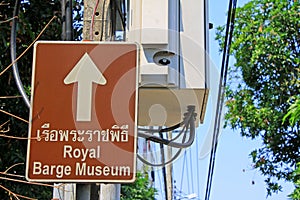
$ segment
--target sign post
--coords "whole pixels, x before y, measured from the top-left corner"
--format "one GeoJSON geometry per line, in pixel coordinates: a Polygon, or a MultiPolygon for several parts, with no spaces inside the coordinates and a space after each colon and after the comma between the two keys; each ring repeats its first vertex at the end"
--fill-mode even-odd
{"type": "Polygon", "coordinates": [[[136,152],[137,107],[137,48],[136,44],[121,43],[75,42],[39,42],[35,45],[30,118],[26,178],[31,181],[49,182],[133,182],[135,178],[136,166],[136,152]]]}

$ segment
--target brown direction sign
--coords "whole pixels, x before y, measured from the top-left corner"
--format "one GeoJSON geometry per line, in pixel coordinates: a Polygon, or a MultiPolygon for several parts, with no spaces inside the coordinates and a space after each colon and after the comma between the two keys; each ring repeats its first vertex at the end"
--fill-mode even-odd
{"type": "Polygon", "coordinates": [[[134,181],[136,168],[136,143],[137,113],[137,48],[137,44],[121,43],[77,42],[39,42],[35,44],[30,118],[26,178],[31,181],[50,182],[130,182],[134,181]]]}

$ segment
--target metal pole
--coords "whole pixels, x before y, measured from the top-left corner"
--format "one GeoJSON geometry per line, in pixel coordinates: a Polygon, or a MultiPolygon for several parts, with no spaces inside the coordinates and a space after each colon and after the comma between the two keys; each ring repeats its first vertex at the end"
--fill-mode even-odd
{"type": "Polygon", "coordinates": [[[62,21],[62,31],[61,38],[62,40],[66,40],[66,24],[65,26],[66,22],[66,15],[65,10],[66,12],[65,7],[66,3],[65,0],[61,0],[61,5],[62,21]]]}
{"type": "Polygon", "coordinates": [[[73,13],[72,6],[72,0],[66,0],[65,5],[65,13],[66,19],[65,23],[66,29],[65,27],[66,40],[69,41],[73,40],[73,16],[72,11],[73,13]]]}
{"type": "Polygon", "coordinates": [[[70,41],[73,40],[73,19],[72,12],[73,14],[72,5],[72,1],[70,0],[61,0],[61,4],[62,20],[62,32],[61,36],[62,40],[70,41]]]}
{"type": "Polygon", "coordinates": [[[76,187],[76,200],[92,200],[91,197],[91,184],[77,184],[76,187]]]}

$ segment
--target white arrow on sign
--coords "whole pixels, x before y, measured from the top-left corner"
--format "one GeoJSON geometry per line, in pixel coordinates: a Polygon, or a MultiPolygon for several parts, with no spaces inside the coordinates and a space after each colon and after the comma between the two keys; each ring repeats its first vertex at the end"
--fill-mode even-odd
{"type": "Polygon", "coordinates": [[[78,82],[77,101],[77,106],[76,121],[91,121],[92,101],[92,92],[93,88],[92,87],[93,83],[104,85],[108,82],[107,81],[96,65],[86,52],[82,57],[66,77],[65,76],[64,83],[69,84],[73,83],[78,82]]]}

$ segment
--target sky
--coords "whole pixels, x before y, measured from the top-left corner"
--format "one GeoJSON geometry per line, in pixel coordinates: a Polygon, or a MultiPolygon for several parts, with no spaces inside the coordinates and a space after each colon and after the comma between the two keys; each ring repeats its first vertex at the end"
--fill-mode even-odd
{"type": "MultiPolygon", "coordinates": [[[[278,194],[274,194],[270,197],[266,198],[267,194],[264,182],[264,178],[259,171],[252,169],[249,154],[251,151],[260,146],[260,140],[255,141],[241,137],[238,130],[234,131],[227,128],[222,130],[219,140],[216,156],[216,160],[212,185],[210,200],[262,200],[266,199],[271,200],[283,200],[288,199],[287,195],[293,191],[293,185],[289,183],[283,183],[283,192],[278,194]]],[[[205,153],[207,148],[207,141],[209,141],[210,129],[212,126],[212,114],[214,111],[214,106],[209,104],[206,112],[205,123],[197,129],[197,141],[186,154],[174,163],[174,176],[176,187],[183,192],[185,197],[191,196],[198,196],[194,199],[204,199],[206,185],[209,156],[198,156],[205,153]],[[191,165],[193,166],[189,173],[182,172],[191,165]],[[194,178],[193,184],[186,182],[182,179],[186,179],[190,181],[194,178]],[[189,160],[189,154],[193,158],[189,160]],[[196,157],[200,160],[195,161],[196,157]],[[183,165],[186,161],[187,165],[183,165]],[[201,179],[197,180],[198,176],[201,179]]],[[[221,65],[221,56],[218,50],[218,44],[214,39],[217,26],[225,24],[227,19],[226,11],[227,12],[229,0],[209,0],[209,16],[210,22],[214,24],[214,29],[210,30],[210,57],[215,68],[211,72],[211,79],[215,78],[215,74],[221,65]]],[[[216,96],[216,83],[212,85],[210,96],[216,96]]],[[[240,0],[238,3],[239,7],[249,1],[247,0],[240,0]]]]}

